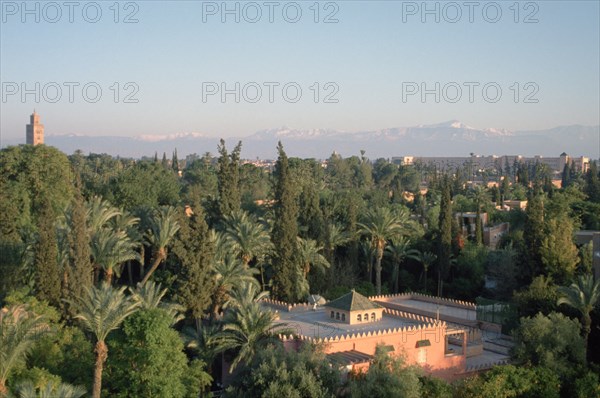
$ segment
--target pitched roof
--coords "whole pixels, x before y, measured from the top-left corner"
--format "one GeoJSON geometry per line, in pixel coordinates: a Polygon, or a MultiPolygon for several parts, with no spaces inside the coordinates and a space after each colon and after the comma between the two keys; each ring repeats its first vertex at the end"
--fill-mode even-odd
{"type": "Polygon", "coordinates": [[[358,293],[353,290],[352,291],[340,297],[325,304],[326,307],[334,308],[343,310],[348,311],[358,311],[376,309],[383,308],[383,307],[358,293]]]}

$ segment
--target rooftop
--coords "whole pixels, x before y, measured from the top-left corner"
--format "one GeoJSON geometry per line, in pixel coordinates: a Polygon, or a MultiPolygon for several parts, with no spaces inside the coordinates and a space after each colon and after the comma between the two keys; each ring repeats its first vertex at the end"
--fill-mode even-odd
{"type": "Polygon", "coordinates": [[[352,325],[329,319],[329,312],[324,308],[320,307],[315,310],[307,310],[303,311],[297,310],[289,312],[285,311],[279,311],[279,320],[275,321],[275,326],[283,324],[287,329],[291,329],[295,334],[307,337],[319,338],[338,337],[347,335],[412,327],[426,324],[426,322],[386,315],[385,311],[381,320],[377,322],[364,323],[352,325]]]}
{"type": "Polygon", "coordinates": [[[333,308],[342,310],[347,311],[366,311],[374,309],[379,309],[384,307],[370,300],[366,297],[352,290],[352,291],[336,299],[326,303],[325,306],[329,308],[333,308]]]}
{"type": "Polygon", "coordinates": [[[425,315],[430,316],[435,318],[438,311],[441,316],[445,315],[449,316],[467,321],[476,321],[476,310],[472,309],[459,308],[455,306],[446,305],[443,301],[439,303],[428,302],[417,299],[409,299],[393,298],[386,301],[391,304],[396,304],[399,310],[410,312],[412,310],[416,310],[425,315]]]}

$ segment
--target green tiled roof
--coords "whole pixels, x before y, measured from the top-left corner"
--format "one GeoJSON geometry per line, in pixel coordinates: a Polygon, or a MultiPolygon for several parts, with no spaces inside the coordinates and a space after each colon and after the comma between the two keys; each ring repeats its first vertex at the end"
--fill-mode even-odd
{"type": "Polygon", "coordinates": [[[326,307],[334,308],[343,310],[348,311],[359,311],[383,308],[383,307],[358,293],[353,290],[352,291],[340,297],[325,304],[326,307]]]}

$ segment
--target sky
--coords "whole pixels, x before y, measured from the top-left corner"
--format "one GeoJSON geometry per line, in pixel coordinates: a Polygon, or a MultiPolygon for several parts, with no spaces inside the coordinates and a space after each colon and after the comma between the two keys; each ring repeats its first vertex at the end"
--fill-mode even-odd
{"type": "Polygon", "coordinates": [[[1,0],[0,5],[0,79],[2,84],[0,140],[24,138],[25,126],[34,107],[41,116],[47,135],[77,134],[95,136],[162,135],[195,132],[219,137],[246,136],[260,130],[285,126],[296,129],[328,129],[358,131],[436,123],[457,119],[473,127],[530,130],[573,124],[592,125],[600,124],[600,6],[598,1],[474,2],[339,1],[331,2],[300,1],[294,2],[115,1],[29,2],[1,0]]]}

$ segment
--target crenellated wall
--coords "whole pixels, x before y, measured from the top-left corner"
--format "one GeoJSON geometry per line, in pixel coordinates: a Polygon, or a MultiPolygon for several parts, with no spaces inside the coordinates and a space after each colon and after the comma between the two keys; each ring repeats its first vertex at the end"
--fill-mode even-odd
{"type": "MultiPolygon", "coordinates": [[[[287,349],[298,349],[302,343],[313,343],[323,345],[325,353],[331,353],[354,350],[371,355],[375,354],[376,346],[381,345],[392,346],[394,355],[404,355],[408,364],[417,364],[423,366],[428,373],[447,379],[453,379],[457,373],[465,372],[466,356],[462,353],[446,355],[446,323],[442,321],[437,322],[431,319],[412,314],[406,314],[412,319],[424,322],[432,322],[419,325],[357,333],[351,333],[331,337],[319,338],[307,336],[279,336],[287,349]],[[423,347],[417,347],[417,342],[429,339],[430,345],[423,347]]],[[[387,314],[391,316],[404,317],[400,311],[388,310],[387,314]]]]}
{"type": "Polygon", "coordinates": [[[372,296],[368,298],[373,301],[383,301],[385,302],[397,299],[403,300],[414,299],[422,301],[427,302],[460,308],[470,310],[476,310],[476,305],[475,303],[447,298],[442,298],[434,296],[418,293],[411,292],[407,293],[403,293],[387,295],[372,296]]]}

